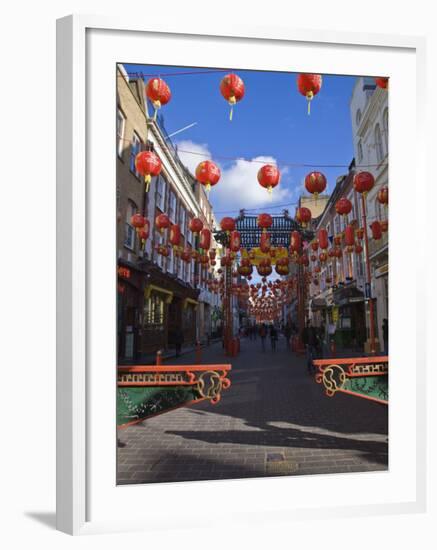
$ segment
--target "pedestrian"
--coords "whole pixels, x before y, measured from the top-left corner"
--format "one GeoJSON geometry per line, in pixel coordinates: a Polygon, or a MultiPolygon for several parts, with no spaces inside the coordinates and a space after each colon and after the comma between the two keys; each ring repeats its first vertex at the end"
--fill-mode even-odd
{"type": "Polygon", "coordinates": [[[184,340],[183,330],[179,327],[177,327],[174,332],[174,337],[175,347],[176,357],[179,357],[181,352],[181,348],[184,340]]]}
{"type": "Polygon", "coordinates": [[[388,319],[386,318],[383,319],[382,328],[383,336],[384,350],[384,354],[388,356],[388,319]]]}
{"type": "Polygon", "coordinates": [[[316,357],[317,351],[316,353],[317,340],[316,331],[312,325],[310,320],[308,320],[307,324],[302,333],[302,341],[305,346],[306,350],[307,360],[307,368],[310,375],[314,373],[315,369],[313,361],[316,357]]]}
{"type": "Polygon", "coordinates": [[[278,335],[277,330],[273,324],[272,324],[270,328],[270,335],[271,345],[272,351],[276,351],[276,342],[278,339],[278,335]]]}
{"type": "Polygon", "coordinates": [[[289,322],[287,322],[284,328],[284,334],[286,341],[286,346],[288,350],[290,347],[290,341],[292,330],[291,331],[291,326],[289,322]]]}
{"type": "Polygon", "coordinates": [[[267,330],[265,325],[264,323],[260,326],[259,333],[261,340],[262,350],[264,353],[265,349],[265,342],[267,334],[267,330]]]}

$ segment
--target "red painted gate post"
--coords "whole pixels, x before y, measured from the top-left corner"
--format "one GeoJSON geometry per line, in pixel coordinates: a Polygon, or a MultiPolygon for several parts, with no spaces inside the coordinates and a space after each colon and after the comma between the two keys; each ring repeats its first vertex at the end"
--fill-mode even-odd
{"type": "Polygon", "coordinates": [[[161,350],[158,350],[156,354],[156,366],[158,366],[162,365],[162,354],[161,350]]]}

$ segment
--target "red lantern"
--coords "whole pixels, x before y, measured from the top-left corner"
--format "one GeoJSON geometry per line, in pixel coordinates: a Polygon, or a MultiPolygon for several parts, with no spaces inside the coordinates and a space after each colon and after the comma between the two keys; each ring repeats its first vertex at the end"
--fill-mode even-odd
{"type": "Polygon", "coordinates": [[[310,113],[310,105],[312,100],[316,94],[320,91],[322,84],[322,75],[316,74],[312,74],[302,73],[297,76],[297,85],[299,92],[307,98],[308,102],[308,116],[310,113]]]}
{"type": "Polygon", "coordinates": [[[383,233],[388,231],[388,220],[384,220],[380,222],[381,230],[383,233]]]}
{"type": "Polygon", "coordinates": [[[317,171],[313,171],[308,174],[305,178],[305,187],[308,192],[314,195],[315,199],[317,199],[317,196],[321,193],[326,189],[327,183],[326,177],[322,173],[317,171]]]}
{"type": "Polygon", "coordinates": [[[290,239],[290,251],[294,254],[299,254],[301,250],[302,243],[301,240],[301,236],[299,232],[294,230],[291,234],[290,239]]]}
{"type": "Polygon", "coordinates": [[[316,239],[312,241],[310,247],[311,245],[312,250],[315,252],[317,252],[319,247],[319,243],[317,239],[316,239]]]}
{"type": "Polygon", "coordinates": [[[378,191],[377,198],[377,199],[381,205],[382,204],[386,206],[388,203],[388,187],[384,186],[378,191]]]}
{"type": "Polygon", "coordinates": [[[140,228],[143,228],[146,222],[146,218],[139,213],[135,213],[131,218],[131,225],[136,228],[137,232],[140,228]]]}
{"type": "Polygon", "coordinates": [[[388,87],[389,82],[389,78],[385,77],[375,77],[375,82],[378,87],[383,89],[387,89],[388,87]]]}
{"type": "Polygon", "coordinates": [[[351,201],[344,197],[343,197],[336,203],[335,208],[337,213],[341,215],[346,216],[350,213],[352,209],[352,205],[351,201]]]}
{"type": "Polygon", "coordinates": [[[299,207],[296,212],[296,218],[299,223],[305,228],[311,221],[312,215],[310,209],[309,209],[305,207],[299,207]]]}
{"type": "Polygon", "coordinates": [[[312,254],[310,258],[312,262],[318,261],[317,260],[317,256],[314,254],[312,254]]]}
{"type": "Polygon", "coordinates": [[[200,232],[199,244],[199,248],[203,250],[209,250],[211,242],[211,231],[207,228],[203,228],[200,232]]]}
{"type": "Polygon", "coordinates": [[[155,108],[155,118],[157,110],[170,101],[171,97],[171,92],[169,87],[165,81],[159,78],[152,78],[147,82],[146,87],[146,94],[148,98],[152,103],[155,108]]]}
{"type": "Polygon", "coordinates": [[[142,151],[137,154],[135,158],[135,166],[136,170],[144,179],[146,186],[146,192],[148,192],[150,183],[152,176],[156,176],[160,174],[162,168],[162,164],[160,159],[154,152],[150,151],[142,151]]]}
{"type": "Polygon", "coordinates": [[[192,233],[196,235],[197,234],[203,229],[203,222],[198,218],[192,218],[189,223],[189,228],[192,233]]]}
{"type": "Polygon", "coordinates": [[[216,249],[211,249],[209,252],[209,256],[211,260],[215,260],[216,256],[216,249]]]}
{"type": "Polygon", "coordinates": [[[180,228],[178,224],[172,224],[170,230],[169,242],[174,246],[172,247],[176,247],[180,245],[181,237],[181,232],[180,228]]]}
{"type": "Polygon", "coordinates": [[[362,240],[364,236],[364,229],[362,228],[358,228],[360,229],[356,229],[355,234],[358,240],[362,240]]]}
{"type": "Polygon", "coordinates": [[[229,217],[225,217],[220,221],[220,226],[222,230],[227,232],[228,233],[234,230],[235,228],[235,221],[233,218],[229,217]]]}
{"type": "Polygon", "coordinates": [[[270,249],[271,246],[270,235],[268,232],[264,232],[261,234],[260,241],[260,248],[263,253],[268,253],[270,249]]]}
{"type": "Polygon", "coordinates": [[[345,229],[345,245],[349,247],[353,246],[355,243],[355,234],[354,227],[351,225],[347,225],[345,229]]]}
{"type": "Polygon", "coordinates": [[[325,250],[329,247],[328,238],[327,230],[323,228],[318,231],[318,239],[319,245],[321,249],[325,250]]]}
{"type": "Polygon", "coordinates": [[[137,230],[138,236],[141,241],[141,243],[143,246],[145,242],[148,238],[150,234],[150,223],[148,219],[145,219],[145,223],[143,227],[138,229],[137,230]]]}
{"type": "Polygon", "coordinates": [[[209,261],[209,257],[205,254],[202,254],[200,257],[200,263],[204,266],[208,265],[209,261]]]}
{"type": "Polygon", "coordinates": [[[262,231],[266,231],[272,224],[273,220],[272,216],[266,213],[262,213],[264,214],[259,214],[257,220],[258,226],[264,230],[262,231]]]}
{"type": "Polygon", "coordinates": [[[267,164],[267,165],[262,166],[258,172],[257,178],[259,183],[262,187],[266,188],[269,193],[271,193],[273,188],[279,184],[280,178],[280,171],[276,166],[267,164]]]}
{"type": "Polygon", "coordinates": [[[335,236],[334,237],[334,243],[336,246],[340,246],[342,242],[342,236],[343,235],[339,234],[335,236]]]}
{"type": "Polygon", "coordinates": [[[309,264],[309,259],[307,255],[308,254],[303,254],[300,258],[300,264],[304,266],[308,266],[309,264]]]}
{"type": "Polygon", "coordinates": [[[379,221],[374,221],[370,226],[372,233],[372,237],[374,240],[378,240],[381,239],[382,236],[381,225],[379,221]]]}
{"type": "Polygon", "coordinates": [[[325,263],[327,261],[328,257],[327,253],[326,252],[322,252],[319,254],[319,258],[320,262],[325,263]]]}
{"type": "Polygon", "coordinates": [[[339,247],[338,246],[335,250],[335,254],[336,258],[341,258],[342,256],[342,249],[339,247]]]}
{"type": "Polygon", "coordinates": [[[228,102],[231,106],[230,115],[230,119],[232,122],[233,112],[233,106],[244,97],[245,89],[243,80],[236,74],[230,73],[223,77],[220,84],[220,91],[222,95],[228,102]]]}
{"type": "Polygon", "coordinates": [[[375,182],[373,176],[370,172],[362,171],[357,173],[354,177],[353,183],[354,187],[357,192],[367,194],[373,187],[375,182]]]}
{"type": "Polygon", "coordinates": [[[230,245],[229,247],[232,252],[238,252],[240,248],[241,244],[241,237],[239,232],[235,230],[231,232],[230,239],[230,245]]]}
{"type": "Polygon", "coordinates": [[[163,230],[168,228],[170,225],[170,221],[167,215],[165,214],[159,214],[155,219],[155,224],[158,229],[163,234],[163,230]]]}
{"type": "Polygon", "coordinates": [[[187,263],[191,261],[191,252],[189,248],[185,248],[181,255],[181,259],[185,262],[187,263]]]}
{"type": "Polygon", "coordinates": [[[207,160],[200,163],[197,167],[195,173],[196,178],[200,183],[206,187],[206,191],[209,193],[211,186],[216,185],[222,175],[219,168],[213,161],[207,160]]]}
{"type": "Polygon", "coordinates": [[[363,252],[363,248],[361,244],[356,244],[355,247],[355,253],[357,254],[361,254],[363,252]]]}

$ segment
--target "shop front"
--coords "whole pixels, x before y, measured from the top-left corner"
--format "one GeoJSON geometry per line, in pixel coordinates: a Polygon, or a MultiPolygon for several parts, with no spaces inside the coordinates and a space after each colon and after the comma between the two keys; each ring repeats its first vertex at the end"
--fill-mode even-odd
{"type": "Polygon", "coordinates": [[[363,349],[366,340],[365,305],[364,294],[354,284],[353,286],[341,287],[335,290],[333,294],[333,307],[331,312],[332,320],[336,324],[335,341],[337,347],[350,348],[357,351],[363,349]]]}

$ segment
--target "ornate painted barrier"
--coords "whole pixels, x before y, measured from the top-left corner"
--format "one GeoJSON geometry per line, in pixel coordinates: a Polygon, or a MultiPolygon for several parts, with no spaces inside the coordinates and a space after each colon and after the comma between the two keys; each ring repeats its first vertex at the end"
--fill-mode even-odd
{"type": "Polygon", "coordinates": [[[332,397],[335,393],[340,392],[371,400],[383,404],[388,404],[388,356],[379,356],[377,357],[372,357],[337,359],[320,359],[312,361],[318,370],[315,377],[316,382],[323,385],[327,396],[332,397]]]}
{"type": "Polygon", "coordinates": [[[231,368],[231,364],[210,364],[208,365],[190,365],[118,366],[117,395],[117,427],[124,427],[141,421],[152,416],[166,412],[183,406],[187,406],[207,399],[213,404],[218,403],[221,398],[221,392],[229,388],[231,384],[228,375],[231,368]]]}

